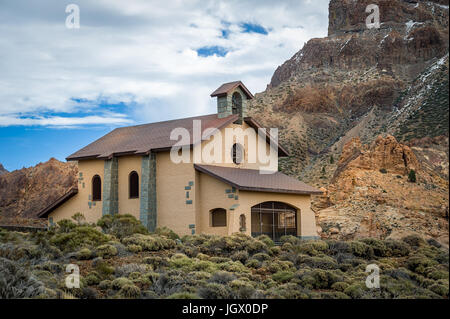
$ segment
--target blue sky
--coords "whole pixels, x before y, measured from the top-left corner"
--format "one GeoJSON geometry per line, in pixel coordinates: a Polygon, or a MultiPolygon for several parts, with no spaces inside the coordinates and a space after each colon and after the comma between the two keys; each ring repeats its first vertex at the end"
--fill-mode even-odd
{"type": "Polygon", "coordinates": [[[311,38],[325,36],[327,31],[328,1],[297,0],[293,1],[222,1],[204,0],[159,2],[143,0],[104,0],[92,1],[84,0],[67,2],[56,0],[28,1],[0,1],[0,117],[0,161],[9,171],[35,165],[54,157],[61,160],[116,127],[211,113],[215,112],[215,101],[208,95],[222,83],[241,79],[253,93],[263,91],[277,66],[293,55],[311,38]],[[80,9],[80,29],[68,29],[65,25],[66,16],[65,8],[68,3],[76,3],[80,9]]]}

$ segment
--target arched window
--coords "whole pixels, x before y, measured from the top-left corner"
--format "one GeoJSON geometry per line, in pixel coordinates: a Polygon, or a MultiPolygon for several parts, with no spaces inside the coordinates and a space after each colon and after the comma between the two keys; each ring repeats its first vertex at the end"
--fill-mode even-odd
{"type": "Polygon", "coordinates": [[[214,227],[224,227],[227,225],[226,210],[222,208],[218,208],[211,210],[211,226],[214,227]]]}
{"type": "Polygon", "coordinates": [[[239,115],[239,119],[234,123],[238,124],[242,124],[242,98],[240,93],[236,92],[232,94],[232,114],[237,114],[239,115]]]}
{"type": "Polygon", "coordinates": [[[101,201],[101,179],[99,175],[95,175],[92,179],[92,201],[101,201]]]}
{"type": "Polygon", "coordinates": [[[139,198],[139,177],[137,172],[136,171],[132,171],[129,175],[129,198],[139,198]]]}
{"type": "Polygon", "coordinates": [[[241,144],[235,143],[232,147],[232,157],[233,163],[238,165],[242,163],[244,159],[244,150],[241,144]]]}
{"type": "Polygon", "coordinates": [[[241,214],[239,219],[240,227],[240,231],[242,232],[246,231],[246,216],[243,214],[241,214]]]}

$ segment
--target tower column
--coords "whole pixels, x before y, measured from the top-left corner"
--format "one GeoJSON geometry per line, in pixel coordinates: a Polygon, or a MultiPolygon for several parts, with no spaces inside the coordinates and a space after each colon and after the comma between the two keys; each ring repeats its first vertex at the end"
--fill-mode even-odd
{"type": "Polygon", "coordinates": [[[157,207],[156,184],[156,153],[150,151],[150,154],[142,157],[141,177],[140,204],[140,220],[145,227],[151,232],[155,231],[157,223],[157,207]]]}
{"type": "Polygon", "coordinates": [[[103,193],[102,215],[112,215],[118,213],[118,161],[116,157],[111,158],[113,159],[105,160],[104,165],[103,193]]]}

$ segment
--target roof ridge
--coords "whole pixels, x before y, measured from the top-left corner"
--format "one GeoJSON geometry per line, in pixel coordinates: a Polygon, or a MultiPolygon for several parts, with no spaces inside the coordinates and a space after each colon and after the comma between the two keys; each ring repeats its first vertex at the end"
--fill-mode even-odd
{"type": "Polygon", "coordinates": [[[210,113],[212,114],[194,116],[188,117],[162,121],[146,123],[134,125],[126,126],[122,126],[115,129],[129,128],[134,127],[139,127],[153,124],[157,124],[168,123],[183,120],[196,119],[194,118],[206,117],[214,115],[216,115],[219,113],[210,113]]]}

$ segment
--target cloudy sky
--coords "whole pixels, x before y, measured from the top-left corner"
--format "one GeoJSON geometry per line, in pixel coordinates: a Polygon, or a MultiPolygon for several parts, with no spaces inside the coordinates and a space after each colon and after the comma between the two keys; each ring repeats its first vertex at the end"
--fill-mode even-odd
{"type": "Polygon", "coordinates": [[[33,1],[11,0],[0,0],[0,161],[8,171],[34,165],[53,156],[60,160],[116,127],[211,113],[216,111],[215,101],[208,95],[222,83],[241,79],[254,94],[264,90],[276,68],[300,49],[310,38],[326,36],[328,19],[328,0],[262,1],[225,0],[219,1],[78,0],[74,1],[48,0],[33,1]],[[75,3],[80,11],[80,28],[66,28],[66,6],[75,3]]]}

